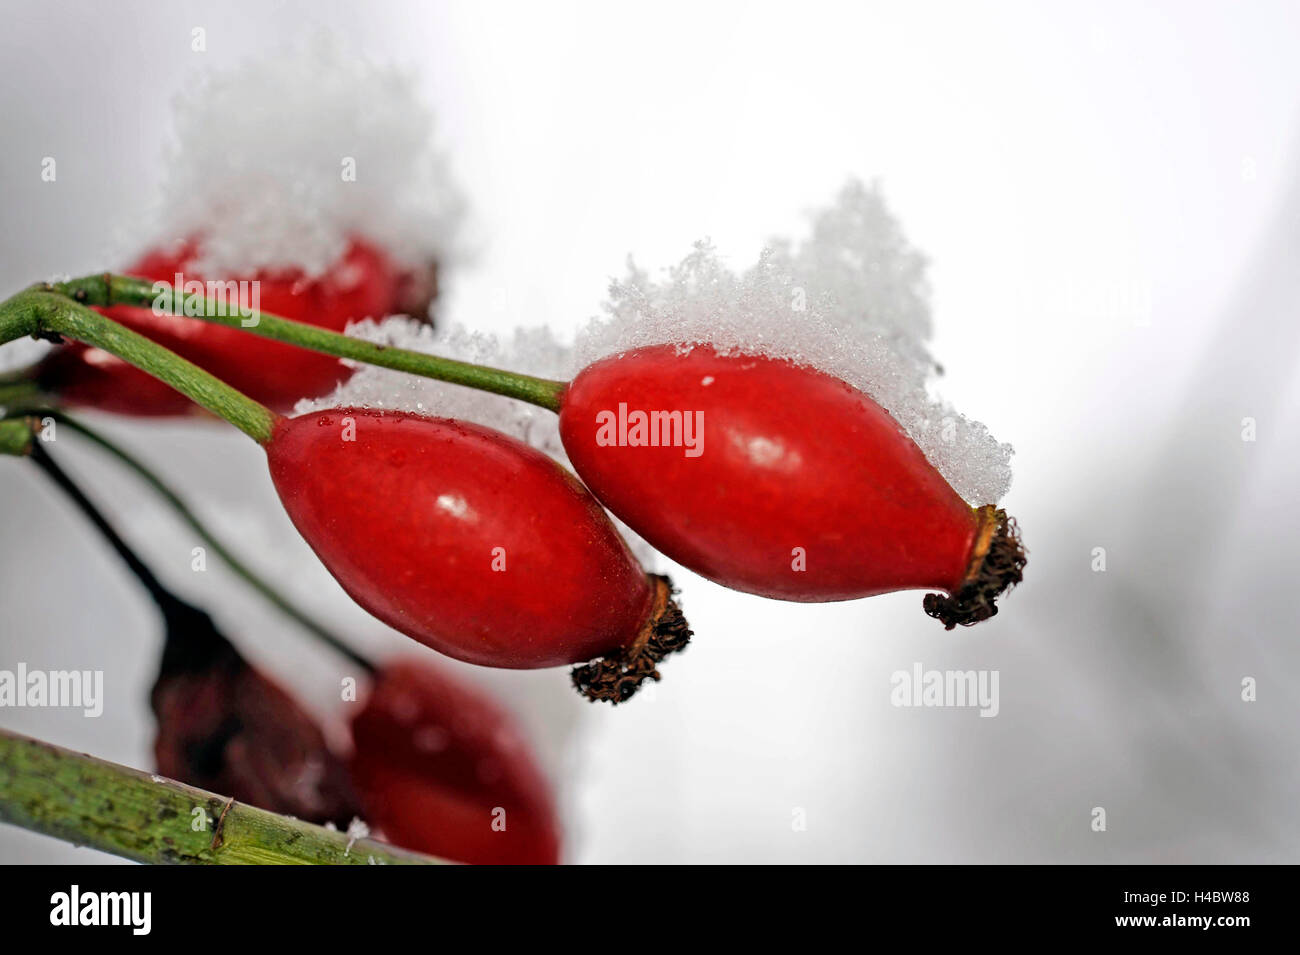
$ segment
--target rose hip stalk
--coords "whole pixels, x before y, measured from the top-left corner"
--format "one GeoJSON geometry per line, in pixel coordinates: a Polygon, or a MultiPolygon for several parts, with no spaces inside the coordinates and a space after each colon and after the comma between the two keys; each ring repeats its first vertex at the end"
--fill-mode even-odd
{"type": "MultiPolygon", "coordinates": [[[[282,411],[301,398],[322,395],[349,376],[350,370],[336,359],[273,343],[250,349],[248,339],[237,330],[140,307],[118,306],[103,310],[110,318],[147,336],[271,407],[282,411]]],[[[308,280],[293,269],[224,278],[256,283],[259,309],[298,318],[317,326],[340,331],[352,320],[383,316],[418,303],[410,301],[412,291],[432,293],[432,289],[412,289],[416,283],[430,279],[400,273],[384,253],[357,239],[333,268],[320,278],[308,280]]],[[[198,411],[192,403],[128,363],[100,349],[75,344],[51,353],[35,373],[41,388],[68,404],[143,416],[173,416],[198,411]]],[[[185,283],[208,281],[192,267],[199,253],[199,244],[191,240],[172,250],[152,250],[127,271],[140,278],[174,285],[179,274],[185,283]]],[[[242,302],[237,291],[227,297],[231,305],[252,306],[251,284],[245,286],[249,291],[242,302]]]]}
{"type": "Polygon", "coordinates": [[[540,668],[609,657],[574,671],[576,686],[592,699],[626,700],[646,677],[658,680],[657,662],[685,644],[690,633],[673,600],[668,579],[645,574],[598,503],[579,482],[546,455],[503,434],[473,424],[406,413],[343,408],[277,421],[266,447],[273,482],[295,526],[351,597],[382,621],[444,654],[473,663],[504,668],[540,668]]]}
{"type": "Polygon", "coordinates": [[[548,781],[534,763],[514,718],[483,694],[420,660],[397,660],[379,667],[363,709],[352,723],[354,754],[351,765],[353,783],[362,799],[366,819],[395,844],[448,859],[475,864],[555,864],[559,861],[560,835],[548,781]]]}
{"type": "Polygon", "coordinates": [[[995,596],[1021,580],[1025,557],[1012,520],[993,506],[972,509],[960,498],[897,423],[869,397],[830,375],[786,361],[751,355],[720,355],[708,345],[684,348],[671,344],[641,348],[594,364],[579,373],[561,397],[560,433],[575,470],[603,503],[654,546],[691,569],[725,586],[773,598],[800,601],[846,600],[919,587],[948,591],[925,598],[925,611],[948,626],[973,624],[996,614],[995,596]]]}

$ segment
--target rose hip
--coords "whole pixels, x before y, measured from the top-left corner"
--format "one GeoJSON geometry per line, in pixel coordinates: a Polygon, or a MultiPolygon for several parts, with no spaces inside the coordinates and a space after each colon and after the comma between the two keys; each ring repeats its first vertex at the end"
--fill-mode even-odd
{"type": "Polygon", "coordinates": [[[575,671],[575,683],[592,699],[626,700],[645,677],[658,679],[657,660],[684,645],[690,633],[671,598],[667,579],[646,576],[600,505],[575,478],[546,455],[504,434],[474,424],[393,411],[341,408],[280,420],[266,446],[272,479],[292,522],[341,585],[363,608],[396,629],[449,656],[481,665],[508,668],[539,668],[609,657],[575,671]]]}
{"type": "Polygon", "coordinates": [[[1025,558],[1012,521],[992,506],[973,509],[960,498],[891,416],[869,397],[828,374],[786,361],[751,355],[721,355],[706,345],[688,349],[671,344],[641,348],[591,365],[576,376],[563,397],[560,423],[563,442],[578,475],[608,508],[659,550],[703,576],[734,589],[796,602],[846,600],[913,588],[944,589],[951,597],[930,594],[925,609],[947,625],[972,624],[995,614],[994,597],[1021,579],[1025,558]]]}
{"type": "Polygon", "coordinates": [[[202,416],[206,413],[182,394],[161,381],[108,352],[73,341],[50,351],[37,368],[34,376],[41,390],[56,397],[66,405],[140,417],[172,417],[190,415],[202,416]]]}
{"type": "Polygon", "coordinates": [[[353,785],[361,797],[366,820],[389,841],[410,849],[470,864],[557,864],[561,839],[549,783],[534,762],[521,731],[512,716],[484,694],[427,663],[411,659],[394,661],[379,668],[363,708],[352,724],[354,754],[351,765],[353,785]]]}
{"type": "Polygon", "coordinates": [[[332,752],[316,722],[283,689],[251,666],[214,626],[207,614],[183,603],[166,606],[167,636],[160,671],[149,698],[159,726],[154,748],[157,771],[163,775],[261,808],[321,824],[328,822],[344,827],[361,812],[344,763],[332,752]]]}
{"type": "MultiPolygon", "coordinates": [[[[276,342],[251,339],[244,330],[131,306],[113,306],[100,312],[165,346],[275,410],[286,410],[300,398],[321,396],[352,373],[339,359],[276,342]]],[[[309,280],[293,269],[225,279],[258,281],[258,306],[264,311],[342,332],[350,321],[384,316],[415,304],[410,297],[432,294],[433,274],[401,273],[384,253],[361,240],[353,241],[335,267],[320,278],[309,280]]],[[[69,403],[142,416],[184,414],[194,406],[145,373],[98,349],[77,346],[53,352],[36,375],[44,388],[69,403]]],[[[151,251],[127,271],[133,276],[173,284],[178,273],[186,283],[208,281],[191,266],[198,256],[198,243],[186,242],[174,249],[151,251]]]]}

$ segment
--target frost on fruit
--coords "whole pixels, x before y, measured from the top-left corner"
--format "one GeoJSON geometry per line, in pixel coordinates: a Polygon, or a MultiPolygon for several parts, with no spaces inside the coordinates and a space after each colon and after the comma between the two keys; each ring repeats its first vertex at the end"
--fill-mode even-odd
{"type": "Polygon", "coordinates": [[[712,344],[721,353],[738,352],[793,360],[838,377],[871,396],[894,417],[959,494],[971,505],[995,504],[1009,489],[1011,445],[998,443],[983,425],[964,417],[927,391],[937,366],[928,350],[931,322],[925,257],[910,245],[877,189],[854,181],[843,187],[835,204],[813,215],[811,234],[801,241],[773,239],[757,264],[741,274],[730,270],[707,241],[697,243],[692,253],[657,280],[631,262],[626,277],[611,284],[604,318],[593,319],[579,335],[575,349],[579,367],[635,348],[671,342],[712,344]]]}
{"type": "Polygon", "coordinates": [[[370,63],[322,33],[301,46],[205,76],[176,102],[174,142],[169,151],[157,228],[163,238],[180,238],[202,229],[207,235],[197,269],[213,274],[241,274],[264,268],[297,267],[314,278],[341,257],[350,235],[361,235],[380,246],[401,265],[419,269],[434,261],[447,262],[463,202],[433,141],[433,116],[419,97],[413,75],[370,63]]]}
{"type": "MultiPolygon", "coordinates": [[[[356,370],[328,396],[300,401],[295,409],[296,415],[345,406],[407,411],[438,417],[465,420],[498,430],[531,445],[562,462],[567,462],[559,435],[558,420],[553,413],[521,401],[431,379],[357,362],[346,362],[356,370]]],[[[349,325],[347,334],[370,342],[548,378],[566,378],[572,367],[571,349],[557,340],[547,327],[518,329],[507,339],[453,325],[435,330],[426,324],[400,315],[377,321],[369,319],[349,325]]]]}

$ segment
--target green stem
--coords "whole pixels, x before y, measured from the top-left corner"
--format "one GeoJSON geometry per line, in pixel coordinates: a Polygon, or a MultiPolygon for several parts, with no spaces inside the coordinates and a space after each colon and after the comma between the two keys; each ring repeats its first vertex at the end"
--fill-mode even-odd
{"type": "Polygon", "coordinates": [[[278,416],[269,409],[160,345],[63,296],[39,288],[20,293],[0,304],[0,345],[28,334],[35,337],[66,336],[110,352],[168,384],[211,412],[228,421],[263,445],[268,441],[278,416]]]}
{"type": "Polygon", "coordinates": [[[132,471],[155,491],[231,570],[270,603],[309,632],[366,671],[373,670],[373,665],[337,635],[319,623],[269,584],[264,577],[247,565],[219,540],[160,476],[147,465],[107,437],[76,419],[56,409],[41,408],[32,410],[28,413],[38,419],[50,418],[94,443],[132,471]]]}
{"type": "Polygon", "coordinates": [[[175,291],[163,283],[110,274],[100,274],[48,285],[48,289],[85,304],[100,306],[129,305],[159,310],[241,329],[272,339],[323,353],[511,397],[558,412],[566,383],[472,364],[430,354],[376,344],[308,324],[262,312],[244,313],[201,295],[175,291]]]}
{"type": "Polygon", "coordinates": [[[0,454],[16,456],[25,456],[30,453],[33,439],[31,427],[26,420],[16,418],[0,421],[0,454]]]}
{"type": "Polygon", "coordinates": [[[437,864],[440,860],[366,839],[351,840],[344,834],[241,804],[209,792],[0,730],[0,821],[144,863],[199,864],[437,864]]]}
{"type": "Polygon", "coordinates": [[[26,379],[16,379],[12,380],[0,380],[0,407],[11,407],[22,404],[37,398],[40,394],[40,388],[36,380],[26,379]]]}

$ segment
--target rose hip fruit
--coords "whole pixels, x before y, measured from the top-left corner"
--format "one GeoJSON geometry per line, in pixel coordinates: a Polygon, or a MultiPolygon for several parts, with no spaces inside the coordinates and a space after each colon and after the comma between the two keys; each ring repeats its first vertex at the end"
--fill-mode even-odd
{"type": "Polygon", "coordinates": [[[58,398],[62,404],[139,417],[170,417],[207,414],[199,406],[165,383],[106,351],[73,341],[52,350],[40,363],[34,376],[41,390],[58,398]]]}
{"type": "MultiPolygon", "coordinates": [[[[116,321],[160,343],[275,410],[286,410],[300,398],[321,396],[350,376],[351,370],[336,358],[277,342],[251,339],[245,330],[131,306],[117,306],[99,310],[116,321]]],[[[411,305],[411,295],[432,294],[432,274],[401,273],[384,253],[361,240],[353,241],[337,264],[321,277],[309,280],[293,269],[222,278],[257,281],[260,310],[342,332],[349,322],[368,317],[383,317],[411,305]]],[[[43,387],[68,403],[145,416],[184,414],[194,406],[144,372],[98,349],[81,346],[53,352],[36,375],[43,387]]],[[[179,273],[185,283],[208,281],[191,266],[198,256],[198,243],[187,242],[174,249],[151,251],[126,271],[136,277],[172,284],[179,273]]]]}
{"type": "Polygon", "coordinates": [[[166,605],[167,636],[159,674],[149,698],[159,726],[154,748],[157,771],[163,775],[265,809],[319,824],[330,822],[342,828],[362,813],[344,763],[332,752],[316,722],[283,689],[251,666],[216,628],[206,613],[184,604],[166,605]]]}
{"type": "Polygon", "coordinates": [[[836,601],[917,588],[946,590],[926,597],[924,609],[949,627],[973,624],[997,613],[993,598],[1021,579],[1025,558],[1013,521],[992,506],[973,509],[960,498],[891,416],[865,394],[825,373],[782,360],[741,354],[720,355],[712,347],[664,345],[643,348],[594,363],[576,376],[563,395],[560,422],[563,443],[578,475],[610,510],[655,547],[692,570],[727,587],[787,601],[836,601]]]}
{"type": "Polygon", "coordinates": [[[644,678],[658,679],[657,660],[684,645],[690,633],[673,600],[667,578],[646,576],[600,505],[573,476],[540,451],[498,432],[474,424],[393,411],[341,408],[280,420],[266,445],[272,479],[292,522],[346,591],[366,610],[396,629],[449,656],[481,665],[506,668],[542,668],[607,657],[575,671],[577,687],[592,699],[627,699],[644,678]]]}
{"type": "Polygon", "coordinates": [[[420,660],[396,660],[379,668],[363,708],[352,724],[354,754],[351,764],[352,782],[361,797],[365,819],[395,845],[456,861],[474,864],[518,864],[549,865],[559,863],[561,839],[549,783],[536,765],[515,719],[485,694],[420,660]]]}

